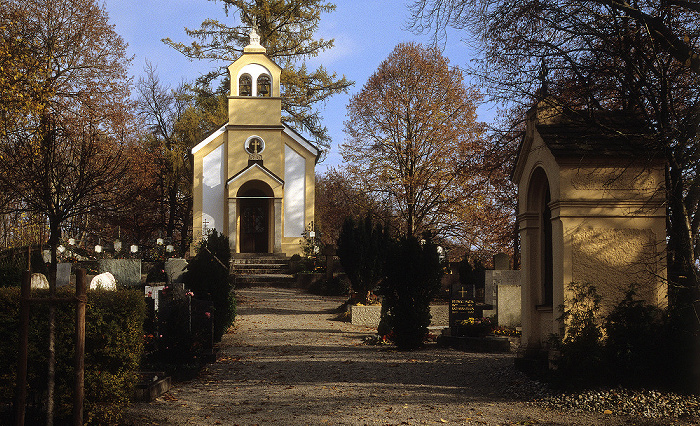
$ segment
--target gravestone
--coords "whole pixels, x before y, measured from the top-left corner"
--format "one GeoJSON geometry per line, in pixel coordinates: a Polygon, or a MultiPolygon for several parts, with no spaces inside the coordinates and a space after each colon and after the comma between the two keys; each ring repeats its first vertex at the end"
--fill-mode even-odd
{"type": "Polygon", "coordinates": [[[187,260],[180,258],[173,258],[165,260],[165,271],[168,285],[184,285],[184,275],[186,271],[186,267],[188,263],[187,260]]]}
{"type": "Polygon", "coordinates": [[[144,291],[145,297],[153,299],[154,303],[154,312],[158,312],[160,296],[160,291],[164,289],[165,286],[161,285],[154,286],[146,285],[144,291]]]}
{"type": "Polygon", "coordinates": [[[508,254],[504,253],[498,253],[493,257],[494,267],[495,270],[509,270],[510,268],[510,257],[508,254]]]}
{"type": "Polygon", "coordinates": [[[450,298],[449,321],[450,327],[455,327],[461,321],[471,318],[483,318],[484,304],[477,304],[475,300],[471,297],[470,291],[464,286],[458,284],[451,287],[452,289],[450,298]]]}
{"type": "Polygon", "coordinates": [[[485,271],[485,303],[493,305],[493,309],[483,312],[488,316],[498,314],[498,325],[503,326],[519,326],[520,322],[521,274],[519,270],[510,270],[510,260],[508,254],[500,253],[494,256],[494,260],[495,270],[489,270],[485,271]]]}
{"type": "Polygon", "coordinates": [[[90,290],[102,290],[115,291],[117,290],[116,281],[115,277],[109,272],[105,272],[95,276],[91,281],[89,287],[90,290]]]}
{"type": "Polygon", "coordinates": [[[57,263],[56,280],[56,286],[59,287],[66,286],[70,284],[71,267],[71,263],[57,263]]]}
{"type": "Polygon", "coordinates": [[[98,261],[98,273],[108,272],[112,273],[119,285],[128,286],[137,286],[141,284],[141,259],[102,259],[98,261]]]}
{"type": "Polygon", "coordinates": [[[45,275],[44,275],[40,273],[32,273],[31,275],[31,279],[30,288],[33,289],[49,289],[49,283],[45,275]]]}

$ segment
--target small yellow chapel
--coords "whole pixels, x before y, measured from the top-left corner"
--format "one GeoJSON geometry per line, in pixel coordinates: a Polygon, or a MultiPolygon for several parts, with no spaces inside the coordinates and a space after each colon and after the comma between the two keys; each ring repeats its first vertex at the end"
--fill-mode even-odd
{"type": "Polygon", "coordinates": [[[302,234],[309,223],[314,222],[315,168],[320,153],[319,149],[281,120],[280,67],[268,57],[254,29],[250,36],[250,44],[244,48],[244,53],[228,67],[231,85],[228,101],[228,122],[190,150],[194,160],[193,203],[193,235],[197,238],[214,229],[228,236],[232,253],[275,253],[290,256],[301,251],[302,234]]]}

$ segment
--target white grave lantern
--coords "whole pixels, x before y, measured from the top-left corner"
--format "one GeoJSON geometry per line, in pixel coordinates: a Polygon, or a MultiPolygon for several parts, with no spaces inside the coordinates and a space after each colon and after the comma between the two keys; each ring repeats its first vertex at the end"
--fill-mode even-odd
{"type": "Polygon", "coordinates": [[[97,253],[101,253],[102,251],[102,246],[98,244],[98,245],[95,246],[95,252],[97,253]]]}
{"type": "Polygon", "coordinates": [[[122,242],[118,239],[114,241],[114,248],[115,252],[117,252],[121,251],[122,247],[122,242]]]}
{"type": "Polygon", "coordinates": [[[172,244],[168,244],[166,247],[166,252],[171,253],[174,251],[174,246],[172,244]]]}
{"type": "Polygon", "coordinates": [[[131,245],[130,248],[130,252],[133,253],[137,253],[138,251],[138,246],[136,245],[131,245]]]}
{"type": "Polygon", "coordinates": [[[63,253],[64,253],[66,249],[63,245],[59,245],[57,248],[57,251],[62,254],[63,253]]]}
{"type": "Polygon", "coordinates": [[[162,245],[164,244],[164,240],[162,238],[158,238],[156,241],[157,245],[162,245]]]}
{"type": "Polygon", "coordinates": [[[75,239],[73,238],[69,238],[68,240],[68,244],[72,246],[76,245],[75,244],[75,239]]]}

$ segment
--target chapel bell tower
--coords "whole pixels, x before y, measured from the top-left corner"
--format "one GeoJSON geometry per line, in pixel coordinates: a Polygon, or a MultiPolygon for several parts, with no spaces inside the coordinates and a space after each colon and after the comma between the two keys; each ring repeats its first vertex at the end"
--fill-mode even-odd
{"type": "Polygon", "coordinates": [[[228,235],[232,253],[280,253],[290,256],[301,251],[301,239],[307,225],[314,221],[315,166],[320,153],[316,147],[281,120],[281,93],[280,80],[282,69],[268,57],[254,28],[250,36],[250,44],[244,48],[243,55],[228,67],[231,84],[228,100],[228,123],[192,149],[195,164],[193,229],[195,234],[205,236],[213,228],[228,235]]]}

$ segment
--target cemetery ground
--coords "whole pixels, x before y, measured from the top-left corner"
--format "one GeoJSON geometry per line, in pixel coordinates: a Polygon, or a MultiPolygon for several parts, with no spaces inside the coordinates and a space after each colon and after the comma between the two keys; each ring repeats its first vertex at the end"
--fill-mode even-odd
{"type": "MultiPolygon", "coordinates": [[[[133,403],[127,414],[127,425],[258,425],[269,424],[292,425],[422,425],[430,424],[505,425],[636,425],[698,424],[699,418],[648,418],[621,414],[614,406],[606,406],[595,412],[553,406],[545,385],[532,380],[514,368],[514,354],[467,353],[431,345],[418,351],[400,352],[389,346],[363,345],[363,338],[374,334],[374,329],[334,320],[334,310],[343,302],[343,298],[314,296],[297,289],[248,288],[237,290],[238,310],[235,326],[223,337],[216,362],[207,366],[195,379],[175,384],[170,391],[150,403],[133,403]]],[[[569,407],[577,407],[569,401],[569,407]]]]}

